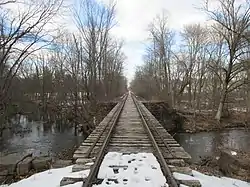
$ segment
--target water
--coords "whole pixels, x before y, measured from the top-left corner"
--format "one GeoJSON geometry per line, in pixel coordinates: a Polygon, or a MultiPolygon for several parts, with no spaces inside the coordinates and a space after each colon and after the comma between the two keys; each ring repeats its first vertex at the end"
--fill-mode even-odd
{"type": "Polygon", "coordinates": [[[44,155],[49,155],[53,157],[59,157],[63,159],[63,157],[69,158],[72,153],[73,148],[80,145],[83,140],[84,136],[74,136],[74,129],[70,127],[60,125],[60,126],[53,124],[45,124],[41,122],[29,122],[26,117],[22,116],[18,119],[18,123],[15,119],[12,123],[16,123],[15,133],[8,131],[4,131],[4,136],[2,140],[0,140],[0,154],[2,158],[7,156],[11,154],[16,154],[19,158],[32,152],[35,156],[44,155]]]}
{"type": "MultiPolygon", "coordinates": [[[[29,122],[26,117],[20,115],[20,118],[13,121],[13,125],[17,127],[16,133],[12,133],[7,131],[4,134],[4,139],[0,141],[0,157],[8,157],[16,163],[17,156],[12,157],[7,155],[18,155],[19,158],[32,152],[35,155],[51,155],[49,156],[64,158],[65,156],[70,159],[74,146],[79,146],[83,140],[85,136],[74,136],[74,129],[66,126],[58,126],[54,124],[50,125],[43,124],[42,122],[29,122]],[[27,131],[24,133],[19,133],[19,131],[27,131]]],[[[226,147],[247,152],[250,152],[250,132],[243,130],[228,130],[221,132],[204,132],[191,134],[185,133],[176,134],[174,137],[181,145],[192,157],[192,161],[196,162],[200,160],[200,157],[209,156],[214,156],[218,147],[226,147]]]]}
{"type": "Polygon", "coordinates": [[[203,132],[191,134],[189,133],[184,133],[176,134],[174,137],[180,144],[185,150],[187,152],[191,155],[192,159],[193,162],[197,162],[200,161],[200,158],[206,156],[215,156],[219,147],[223,148],[227,148],[244,151],[246,152],[250,152],[250,131],[244,130],[245,129],[240,130],[230,129],[232,130],[227,130],[220,132],[203,132]]]}

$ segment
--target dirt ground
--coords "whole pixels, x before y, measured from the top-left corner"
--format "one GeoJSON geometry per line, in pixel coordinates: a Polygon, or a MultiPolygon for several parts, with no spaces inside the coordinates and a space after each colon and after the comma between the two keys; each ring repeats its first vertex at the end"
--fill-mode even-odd
{"type": "Polygon", "coordinates": [[[213,157],[208,157],[204,158],[198,163],[191,163],[190,166],[193,169],[201,172],[208,175],[211,175],[219,177],[229,177],[245,181],[250,182],[250,153],[242,152],[237,151],[237,155],[231,155],[229,150],[229,155],[227,153],[228,151],[222,151],[222,153],[217,157],[211,158],[213,157]]]}
{"type": "Polygon", "coordinates": [[[246,113],[242,112],[232,112],[227,116],[222,118],[220,122],[214,119],[214,115],[211,113],[197,113],[197,114],[180,111],[176,111],[180,116],[184,118],[183,123],[181,126],[180,131],[183,132],[187,132],[192,133],[196,132],[209,131],[216,131],[228,128],[250,128],[250,116],[247,116],[246,113]]]}

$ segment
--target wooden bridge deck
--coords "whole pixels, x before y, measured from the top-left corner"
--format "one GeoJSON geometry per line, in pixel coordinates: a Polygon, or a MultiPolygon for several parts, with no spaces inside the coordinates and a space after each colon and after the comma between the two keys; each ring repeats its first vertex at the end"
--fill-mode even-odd
{"type": "MultiPolygon", "coordinates": [[[[141,102],[137,102],[143,115],[142,117],[131,95],[129,93],[116,123],[115,119],[115,115],[120,108],[119,102],[89,136],[75,152],[74,157],[76,160],[76,164],[73,168],[73,171],[79,171],[85,169],[91,168],[91,166],[85,164],[92,161],[94,162],[114,122],[115,124],[110,137],[107,148],[104,152],[108,152],[135,153],[144,152],[153,153],[157,157],[156,151],[153,145],[148,133],[143,124],[143,117],[147,123],[150,130],[166,162],[170,167],[171,172],[178,172],[192,175],[192,171],[185,162],[191,158],[190,156],[163,127],[141,102]]],[[[197,186],[197,181],[193,182],[182,182],[179,183],[183,183],[189,186],[197,186]]]]}
{"type": "Polygon", "coordinates": [[[153,148],[146,131],[143,127],[142,121],[141,121],[139,113],[138,113],[135,105],[131,97],[129,96],[124,106],[124,107],[117,124],[114,129],[114,133],[112,135],[109,148],[108,151],[124,152],[128,153],[129,152],[135,153],[142,152],[152,152],[153,148]]]}

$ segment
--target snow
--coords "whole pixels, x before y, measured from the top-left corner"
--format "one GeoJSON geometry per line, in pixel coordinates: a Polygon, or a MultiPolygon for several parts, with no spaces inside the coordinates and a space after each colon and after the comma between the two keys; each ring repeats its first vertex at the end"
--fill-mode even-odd
{"type": "Polygon", "coordinates": [[[99,171],[98,177],[105,180],[99,185],[94,185],[97,187],[102,187],[107,186],[107,184],[111,187],[115,186],[118,187],[135,187],[133,186],[142,187],[156,187],[169,186],[166,184],[166,180],[162,172],[159,164],[155,157],[152,153],[148,153],[126,154],[114,152],[109,152],[105,157],[103,161],[99,171]],[[109,180],[112,179],[112,181],[109,180]]]}
{"type": "Polygon", "coordinates": [[[173,174],[176,179],[183,180],[199,180],[202,186],[203,187],[210,187],[212,183],[213,187],[250,187],[250,183],[245,182],[240,180],[224,177],[218,178],[220,177],[210,176],[206,175],[194,170],[192,171],[193,175],[193,176],[186,175],[174,172],[173,174]]]}
{"type": "Polygon", "coordinates": [[[87,163],[84,165],[90,166],[94,164],[94,162],[89,162],[91,163],[87,163]]]}
{"type": "MultiPolygon", "coordinates": [[[[0,187],[58,187],[60,186],[60,182],[63,177],[81,177],[86,178],[89,172],[89,170],[79,171],[81,172],[76,172],[72,173],[72,167],[74,166],[70,166],[66,167],[58,169],[53,169],[38,173],[33,175],[28,178],[12,184],[8,186],[9,185],[0,185],[0,187]]],[[[79,182],[71,185],[67,185],[67,187],[80,187],[82,186],[82,182],[79,182]]]]}
{"type": "MultiPolygon", "coordinates": [[[[153,154],[151,153],[125,154],[113,152],[109,152],[105,157],[100,168],[98,176],[99,177],[104,179],[103,183],[98,185],[93,185],[96,187],[101,187],[105,186],[114,187],[120,187],[124,186],[128,187],[132,186],[141,187],[148,187],[155,186],[153,187],[167,186],[165,178],[162,173],[159,164],[153,154]]],[[[64,177],[73,177],[80,178],[78,177],[86,178],[90,170],[86,170],[72,173],[72,166],[62,168],[58,169],[53,169],[49,170],[39,173],[35,174],[28,178],[12,184],[8,186],[9,185],[0,185],[0,187],[59,187],[61,179],[64,177]]],[[[193,176],[177,173],[173,173],[175,178],[181,180],[199,180],[203,187],[210,187],[211,185],[214,187],[250,187],[250,183],[249,183],[235,179],[224,177],[221,178],[213,176],[209,176],[193,170],[193,176]]],[[[78,183],[68,185],[65,187],[82,187],[82,182],[76,182],[78,183]]],[[[180,187],[188,187],[184,185],[180,185],[180,187]]]]}
{"type": "Polygon", "coordinates": [[[237,152],[233,151],[231,151],[231,154],[235,156],[236,154],[237,156],[237,152]]]}

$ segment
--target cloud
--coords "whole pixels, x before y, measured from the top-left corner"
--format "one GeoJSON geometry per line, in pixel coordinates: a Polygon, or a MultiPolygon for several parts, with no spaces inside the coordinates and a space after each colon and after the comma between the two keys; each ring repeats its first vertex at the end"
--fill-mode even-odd
{"type": "MultiPolygon", "coordinates": [[[[136,66],[143,63],[142,60],[142,56],[144,53],[145,48],[145,44],[149,36],[147,30],[149,25],[157,15],[162,13],[163,11],[167,11],[169,18],[169,26],[176,31],[180,31],[184,25],[192,23],[200,22],[204,22],[206,19],[206,15],[197,9],[202,6],[203,2],[202,0],[190,0],[186,1],[182,0],[143,0],[117,0],[116,11],[116,19],[118,23],[114,29],[112,30],[112,34],[119,38],[122,38],[125,42],[123,49],[124,52],[127,57],[127,61],[125,67],[125,74],[130,81],[132,80],[135,69],[136,66]]],[[[100,0],[107,4],[109,3],[109,0],[100,0]]]]}
{"type": "MultiPolygon", "coordinates": [[[[124,39],[124,44],[123,51],[127,57],[127,60],[125,66],[125,74],[131,82],[136,66],[143,63],[142,58],[145,49],[145,45],[149,36],[148,31],[148,26],[153,20],[157,14],[161,14],[163,10],[167,11],[169,16],[169,26],[176,31],[180,31],[184,25],[197,22],[204,22],[206,19],[206,15],[196,8],[201,7],[203,3],[203,0],[117,0],[116,11],[116,16],[117,24],[112,30],[112,34],[117,38],[124,39]]],[[[61,14],[55,19],[54,23],[56,23],[54,26],[65,25],[64,29],[68,29],[70,31],[75,31],[76,27],[74,21],[72,18],[73,14],[68,7],[68,10],[61,14]]],[[[78,6],[77,4],[78,0],[65,0],[65,4],[69,6],[72,5],[78,6]]],[[[111,0],[98,0],[103,2],[108,5],[111,0]]],[[[54,28],[50,23],[49,28],[54,28]]]]}

